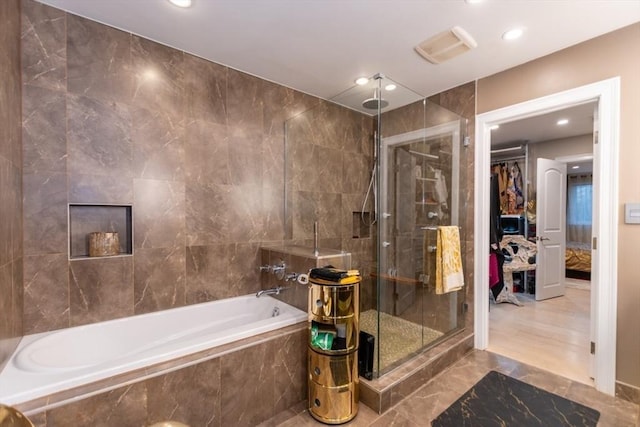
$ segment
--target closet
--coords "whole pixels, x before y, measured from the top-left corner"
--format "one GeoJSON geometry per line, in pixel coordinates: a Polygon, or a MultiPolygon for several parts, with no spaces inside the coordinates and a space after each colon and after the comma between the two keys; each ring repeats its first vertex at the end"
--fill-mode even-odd
{"type": "MultiPolygon", "coordinates": [[[[494,274],[490,281],[496,287],[492,287],[496,301],[505,282],[512,287],[513,292],[532,292],[535,286],[535,264],[525,270],[526,265],[522,265],[514,271],[506,273],[507,277],[503,275],[504,265],[516,257],[518,249],[532,246],[527,240],[530,236],[535,235],[535,224],[529,224],[527,216],[528,208],[529,149],[528,144],[524,143],[516,146],[491,150],[491,174],[493,198],[498,200],[492,200],[492,214],[493,218],[491,243],[492,263],[494,274]],[[497,262],[494,257],[498,258],[497,262]]],[[[520,305],[515,298],[507,297],[506,301],[520,305]]]]}

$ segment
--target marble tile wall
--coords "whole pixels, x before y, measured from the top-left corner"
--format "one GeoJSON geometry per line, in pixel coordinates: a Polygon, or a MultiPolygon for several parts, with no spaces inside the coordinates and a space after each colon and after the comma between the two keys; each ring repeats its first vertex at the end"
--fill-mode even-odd
{"type": "Polygon", "coordinates": [[[473,273],[474,267],[474,255],[473,250],[474,242],[474,168],[476,99],[475,101],[476,82],[470,82],[443,92],[427,99],[457,114],[465,121],[463,134],[468,137],[468,146],[460,148],[460,204],[461,246],[465,285],[464,298],[467,308],[464,313],[464,325],[467,330],[474,331],[474,277],[473,273]]]}
{"type": "MultiPolygon", "coordinates": [[[[272,266],[285,265],[284,275],[285,279],[279,279],[275,273],[264,271],[260,272],[260,279],[263,289],[282,287],[281,293],[276,298],[307,313],[309,305],[309,295],[308,286],[299,284],[296,280],[287,280],[286,275],[293,273],[307,273],[310,269],[330,265],[336,268],[348,270],[352,268],[352,256],[348,253],[343,254],[336,250],[322,250],[317,258],[311,251],[312,246],[275,246],[261,248],[260,252],[261,260],[260,266],[272,266]]],[[[301,349],[303,353],[307,349],[301,349]]]]}
{"type": "MultiPolygon", "coordinates": [[[[35,333],[258,291],[259,246],[274,243],[312,244],[313,221],[319,221],[320,247],[345,250],[352,253],[352,267],[360,269],[366,279],[375,266],[375,226],[368,238],[353,238],[353,212],[361,212],[372,163],[372,119],[324,101],[30,0],[21,0],[22,126],[23,190],[23,213],[14,215],[24,221],[24,238],[16,243],[24,249],[24,286],[16,291],[24,294],[24,333],[35,333]],[[68,260],[67,211],[68,203],[133,204],[134,256],[99,259],[68,260]]],[[[464,87],[440,96],[447,108],[474,106],[464,87]]],[[[374,283],[365,279],[360,292],[364,299],[375,294],[374,283]]],[[[398,118],[400,125],[411,119],[409,109],[398,118]]],[[[13,264],[10,273],[22,279],[22,271],[13,264]]],[[[467,249],[466,275],[472,270],[470,254],[467,249]]],[[[20,156],[20,150],[13,150],[10,156],[20,156]]]]}
{"type": "Polygon", "coordinates": [[[0,371],[23,335],[22,310],[23,289],[21,284],[23,275],[22,208],[22,185],[21,181],[22,169],[21,107],[20,45],[20,0],[8,0],[0,2],[0,75],[2,79],[0,86],[0,159],[0,236],[0,371]]]}
{"type": "Polygon", "coordinates": [[[346,216],[362,202],[371,157],[363,129],[368,125],[364,116],[273,83],[30,0],[21,0],[21,20],[24,159],[24,321],[26,334],[46,331],[259,291],[259,247],[264,244],[309,240],[312,220],[319,219],[321,243],[332,248],[349,250],[370,258],[369,244],[353,241],[346,216]],[[69,203],[133,205],[133,255],[106,259],[68,260],[67,210],[69,203]],[[285,232],[284,185],[285,120],[311,109],[319,124],[307,128],[312,156],[301,164],[309,169],[298,169],[295,217],[295,234],[285,232]]]}
{"type": "Polygon", "coordinates": [[[296,331],[283,334],[263,342],[171,372],[121,387],[29,416],[36,427],[87,425],[98,427],[141,425],[149,425],[164,421],[176,421],[192,426],[254,426],[293,406],[306,397],[306,352],[296,352],[305,342],[307,330],[299,327],[296,331]]]}
{"type": "MultiPolygon", "coordinates": [[[[375,271],[375,225],[364,225],[370,229],[368,237],[353,238],[354,222],[359,229],[360,218],[353,213],[362,211],[373,165],[373,118],[338,106],[326,101],[321,101],[316,107],[292,118],[285,123],[286,141],[286,203],[285,234],[293,243],[313,247],[313,222],[318,221],[319,247],[350,252],[352,256],[351,268],[360,270],[362,276],[361,295],[375,295],[375,282],[371,280],[370,273],[375,271]]],[[[364,212],[373,212],[373,195],[370,193],[364,212]]],[[[364,301],[373,301],[369,296],[364,301]]]]}

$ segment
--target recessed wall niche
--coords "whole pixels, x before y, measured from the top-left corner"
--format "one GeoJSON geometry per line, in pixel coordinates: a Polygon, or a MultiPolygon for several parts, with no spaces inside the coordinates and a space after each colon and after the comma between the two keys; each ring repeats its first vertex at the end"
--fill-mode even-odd
{"type": "Polygon", "coordinates": [[[371,225],[369,212],[352,212],[352,238],[369,238],[371,225]]]}
{"type": "Polygon", "coordinates": [[[68,227],[69,233],[69,255],[70,259],[80,259],[89,258],[89,234],[96,232],[117,232],[119,239],[119,253],[113,256],[131,255],[133,246],[132,241],[132,205],[70,204],[68,219],[69,223],[68,227]]]}

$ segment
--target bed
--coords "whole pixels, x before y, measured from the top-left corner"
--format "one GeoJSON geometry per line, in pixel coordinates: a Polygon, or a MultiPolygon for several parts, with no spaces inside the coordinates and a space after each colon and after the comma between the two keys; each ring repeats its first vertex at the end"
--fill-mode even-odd
{"type": "Polygon", "coordinates": [[[589,278],[591,270],[591,247],[589,243],[575,242],[567,242],[566,246],[565,257],[566,269],[567,277],[584,278],[589,278]]]}

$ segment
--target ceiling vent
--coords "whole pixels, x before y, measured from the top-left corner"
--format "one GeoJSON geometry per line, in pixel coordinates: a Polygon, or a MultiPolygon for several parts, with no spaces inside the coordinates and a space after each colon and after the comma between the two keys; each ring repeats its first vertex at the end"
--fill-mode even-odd
{"type": "Polygon", "coordinates": [[[460,27],[457,26],[442,32],[418,44],[415,49],[420,55],[428,61],[434,64],[438,64],[446,61],[464,53],[476,47],[477,43],[467,32],[460,27]]]}

